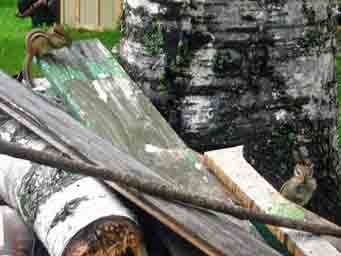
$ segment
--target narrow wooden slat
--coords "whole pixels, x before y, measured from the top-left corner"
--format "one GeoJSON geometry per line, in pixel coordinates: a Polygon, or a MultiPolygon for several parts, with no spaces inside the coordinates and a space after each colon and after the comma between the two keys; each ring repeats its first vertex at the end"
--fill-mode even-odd
{"type": "Polygon", "coordinates": [[[75,6],[75,17],[76,25],[79,26],[80,24],[81,8],[81,4],[80,0],[75,0],[76,5],[75,6]]]}
{"type": "Polygon", "coordinates": [[[65,3],[64,1],[66,0],[60,0],[60,23],[63,24],[64,24],[65,20],[65,3]]]}
{"type": "MultiPolygon", "coordinates": [[[[314,223],[321,223],[325,222],[318,216],[297,205],[290,202],[284,198],[243,158],[243,146],[207,152],[205,154],[207,165],[222,182],[230,192],[237,196],[243,206],[250,208],[255,209],[269,213],[305,220],[314,223]]],[[[340,256],[341,253],[323,238],[306,233],[278,227],[268,226],[269,230],[276,236],[279,241],[283,243],[294,256],[319,256],[323,255],[334,256],[340,256]]],[[[339,244],[341,244],[341,240],[338,238],[339,244]]]]}
{"type": "Polygon", "coordinates": [[[115,0],[114,3],[113,18],[113,22],[115,25],[116,27],[119,23],[121,18],[122,18],[123,10],[123,1],[121,0],[115,0]]]}
{"type": "Polygon", "coordinates": [[[97,26],[100,27],[101,27],[101,8],[102,8],[101,4],[101,0],[97,0],[96,4],[97,3],[96,9],[97,7],[97,26]]]}
{"type": "MultiPolygon", "coordinates": [[[[177,180],[169,177],[167,171],[172,171],[172,168],[162,171],[167,165],[163,164],[159,165],[159,169],[150,169],[125,153],[121,151],[115,146],[82,126],[74,119],[64,112],[48,103],[39,96],[34,94],[5,75],[0,72],[0,93],[1,109],[6,110],[5,106],[13,110],[10,114],[14,116],[12,112],[18,112],[16,119],[22,123],[26,122],[25,126],[34,131],[40,136],[44,137],[50,143],[65,153],[65,148],[70,148],[72,157],[85,159],[92,163],[115,169],[119,168],[123,171],[129,172],[140,177],[158,182],[175,185],[182,179],[194,182],[194,186],[188,183],[189,189],[200,189],[205,193],[221,190],[223,188],[212,187],[205,182],[212,178],[207,172],[206,179],[201,180],[202,186],[198,188],[194,172],[185,179],[186,169],[182,170],[183,176],[178,176],[177,180]]],[[[253,238],[237,220],[205,211],[199,210],[168,202],[128,190],[110,182],[116,190],[146,211],[209,255],[279,255],[260,241],[253,238]]],[[[68,55],[73,55],[73,67],[81,66],[84,61],[83,51],[77,49],[81,44],[64,53],[68,55]]],[[[90,43],[87,54],[97,58],[100,51],[105,52],[101,45],[90,43]]],[[[63,82],[63,74],[58,81],[63,82]]],[[[153,109],[152,104],[146,109],[153,109]]],[[[143,121],[143,115],[138,118],[143,121]]],[[[92,74],[89,69],[86,73],[92,74]]],[[[166,130],[171,128],[162,127],[166,130]]],[[[127,89],[123,83],[122,87],[127,89]]],[[[129,94],[129,90],[124,92],[129,94]]]]}

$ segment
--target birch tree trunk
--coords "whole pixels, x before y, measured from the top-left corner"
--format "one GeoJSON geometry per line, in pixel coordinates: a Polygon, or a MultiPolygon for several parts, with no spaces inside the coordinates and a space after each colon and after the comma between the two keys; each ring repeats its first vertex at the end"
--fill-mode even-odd
{"type": "Polygon", "coordinates": [[[341,187],[339,182],[340,176],[338,165],[337,99],[337,85],[335,77],[335,21],[333,12],[334,0],[248,0],[244,1],[236,0],[227,1],[217,0],[163,0],[124,0],[123,38],[120,47],[120,57],[127,70],[188,145],[201,152],[213,149],[245,143],[245,156],[250,163],[278,188],[293,172],[295,162],[310,159],[314,164],[314,169],[318,182],[318,191],[313,200],[312,209],[335,221],[340,212],[341,187]]]}
{"type": "MultiPolygon", "coordinates": [[[[136,256],[145,255],[142,233],[132,212],[124,206],[114,194],[105,186],[95,179],[83,176],[70,174],[62,170],[39,165],[28,161],[13,158],[0,154],[0,196],[10,205],[18,210],[27,225],[32,227],[39,239],[44,245],[51,256],[78,256],[93,255],[100,256],[109,255],[118,256],[125,255],[129,249],[136,256]]],[[[2,139],[21,144],[26,147],[41,150],[54,152],[55,150],[45,142],[24,128],[14,120],[6,120],[0,127],[0,135],[2,139]]]]}

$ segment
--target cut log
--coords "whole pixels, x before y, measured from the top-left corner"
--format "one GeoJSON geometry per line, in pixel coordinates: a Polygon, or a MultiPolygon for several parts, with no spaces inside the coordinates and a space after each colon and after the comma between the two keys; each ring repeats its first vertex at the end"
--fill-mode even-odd
{"type": "MultiPolygon", "coordinates": [[[[302,207],[291,202],[284,198],[245,160],[243,156],[243,146],[214,151],[205,152],[206,162],[208,166],[224,184],[227,189],[237,196],[243,206],[252,209],[256,209],[267,213],[304,220],[314,223],[324,224],[327,222],[315,214],[310,212],[302,207]]],[[[296,231],[290,229],[280,228],[272,226],[267,226],[270,230],[277,238],[281,242],[282,242],[293,255],[297,256],[330,255],[341,255],[341,253],[326,240],[318,236],[314,236],[308,233],[296,231]]],[[[337,243],[341,245],[341,239],[334,239],[338,241],[337,243]]]]}
{"type": "MultiPolygon", "coordinates": [[[[32,226],[35,232],[46,248],[51,256],[81,256],[90,255],[103,256],[110,255],[117,256],[126,255],[127,251],[131,250],[135,256],[145,256],[142,233],[132,212],[124,206],[112,192],[103,184],[95,179],[83,176],[70,174],[62,170],[40,165],[27,161],[0,155],[0,196],[10,205],[18,210],[27,225],[32,226]]],[[[14,120],[9,120],[0,126],[0,137],[5,140],[19,143],[26,147],[49,152],[57,151],[14,120]]]]}
{"type": "MultiPolygon", "coordinates": [[[[162,136],[171,143],[159,157],[154,151],[150,152],[150,148],[162,148],[162,145],[157,144],[152,147],[146,147],[148,150],[144,153],[152,163],[159,164],[159,168],[151,169],[143,165],[111,143],[101,138],[88,129],[82,127],[79,123],[64,112],[51,105],[37,95],[19,85],[2,73],[0,77],[1,83],[0,90],[1,108],[21,122],[30,129],[37,133],[64,153],[76,159],[86,160],[99,165],[132,173],[142,178],[164,184],[179,186],[183,184],[187,189],[197,191],[206,196],[216,196],[230,200],[217,180],[204,169],[198,168],[196,154],[189,150],[182,144],[171,147],[176,142],[183,142],[174,135],[162,136]],[[168,160],[172,154],[178,155],[178,151],[182,155],[188,156],[191,161],[191,166],[187,162],[188,168],[182,166],[175,168],[178,163],[173,159],[169,164],[175,167],[166,169],[161,163],[168,160]],[[7,90],[8,86],[12,86],[13,90],[7,90]]],[[[168,202],[128,190],[113,183],[109,183],[119,192],[131,200],[137,205],[159,219],[163,223],[198,247],[209,255],[279,255],[276,252],[261,242],[253,238],[241,226],[246,225],[234,218],[228,218],[205,211],[187,207],[183,205],[168,202]]],[[[108,73],[118,69],[123,77],[124,73],[119,66],[113,64],[110,53],[97,42],[87,42],[82,45],[76,45],[66,54],[73,56],[72,66],[57,64],[69,74],[85,76],[81,70],[87,71],[87,75],[100,66],[95,60],[95,56],[108,56],[100,63],[107,63],[106,69],[108,73]],[[91,55],[92,69],[83,66],[86,62],[82,55],[85,51],[91,55]]],[[[144,103],[145,111],[157,112],[151,104],[143,98],[143,94],[136,88],[130,90],[128,77],[120,90],[117,84],[115,90],[116,100],[121,100],[125,103],[138,104],[140,99],[144,103]],[[125,97],[129,97],[129,101],[124,101],[125,97]]],[[[55,78],[50,80],[59,83],[68,80],[65,73],[59,73],[57,69],[55,74],[59,80],[55,78]]],[[[137,114],[138,122],[141,132],[143,127],[141,123],[149,116],[137,111],[137,114]]],[[[156,126],[160,130],[159,126],[171,131],[163,119],[157,119],[161,124],[156,126]]],[[[152,127],[150,122],[145,122],[145,127],[152,127]]],[[[118,107],[123,108],[124,104],[118,104],[118,107]]],[[[144,151],[145,147],[141,147],[140,152],[144,151]]],[[[106,80],[114,81],[114,77],[106,80]]],[[[139,138],[143,135],[139,134],[135,138],[139,138]]],[[[87,84],[83,81],[76,82],[87,84]]],[[[129,110],[124,114],[129,115],[129,110]]],[[[156,128],[149,131],[157,131],[156,128]]],[[[52,67],[48,65],[47,70],[52,67]]],[[[153,139],[155,135],[149,138],[153,139]]]]}
{"type": "Polygon", "coordinates": [[[17,256],[23,256],[30,255],[32,248],[34,237],[33,233],[29,230],[15,210],[5,205],[1,205],[0,208],[0,255],[17,256]]]}

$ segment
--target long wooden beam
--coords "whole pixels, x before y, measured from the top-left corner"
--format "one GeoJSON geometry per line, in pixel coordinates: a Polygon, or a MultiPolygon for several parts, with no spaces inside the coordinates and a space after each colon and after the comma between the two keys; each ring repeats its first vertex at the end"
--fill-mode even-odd
{"type": "MultiPolygon", "coordinates": [[[[318,224],[326,223],[323,219],[302,207],[290,202],[281,196],[243,157],[243,146],[224,149],[205,153],[206,160],[206,164],[221,181],[229,191],[235,195],[243,206],[248,208],[257,210],[271,214],[292,218],[318,224]]],[[[269,230],[276,236],[279,241],[283,243],[294,256],[318,256],[325,255],[332,256],[341,255],[339,251],[327,241],[323,238],[306,233],[280,227],[268,226],[269,230]]],[[[337,239],[339,245],[341,243],[341,239],[337,239]]]]}

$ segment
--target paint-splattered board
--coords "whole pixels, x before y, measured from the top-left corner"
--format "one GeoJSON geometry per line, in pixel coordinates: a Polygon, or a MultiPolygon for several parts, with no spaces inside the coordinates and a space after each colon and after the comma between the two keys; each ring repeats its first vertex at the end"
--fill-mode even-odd
{"type": "MultiPolygon", "coordinates": [[[[93,128],[96,123],[85,117],[90,114],[100,116],[109,112],[116,118],[118,123],[111,129],[122,129],[112,134],[117,140],[114,145],[83,126],[69,115],[47,102],[41,97],[13,81],[6,75],[0,73],[0,108],[63,152],[77,159],[84,159],[96,164],[103,165],[114,170],[130,172],[142,178],[157,182],[185,188],[203,195],[219,197],[226,200],[230,200],[223,188],[212,174],[201,166],[200,157],[194,152],[188,149],[169,127],[162,118],[154,120],[159,114],[146,99],[138,88],[129,88],[128,78],[116,81],[112,76],[107,77],[103,71],[114,72],[116,68],[123,74],[119,65],[115,66],[110,58],[101,60],[101,55],[110,53],[97,41],[87,41],[73,46],[71,49],[61,51],[57,58],[48,63],[42,63],[43,68],[47,68],[60,65],[60,69],[48,72],[53,72],[53,77],[49,79],[54,84],[73,82],[78,90],[73,93],[79,93],[80,97],[85,93],[88,97],[83,104],[88,104],[88,113],[78,108],[77,101],[72,100],[69,88],[65,88],[66,92],[64,96],[67,103],[73,105],[74,115],[78,114],[84,120],[90,120],[84,125],[93,128]],[[104,109],[104,103],[94,99],[94,95],[98,95],[97,99],[100,99],[98,91],[93,91],[91,95],[86,94],[86,86],[91,85],[96,86],[100,85],[106,90],[109,85],[114,86],[110,100],[114,103],[112,112],[104,109]],[[160,131],[171,132],[162,135],[162,140],[158,142],[155,139],[160,131]],[[136,134],[130,133],[131,126],[136,125],[136,134]],[[141,138],[150,139],[148,143],[140,144],[141,138]],[[130,104],[138,104],[134,107],[129,108],[130,104]],[[120,116],[120,108],[125,108],[120,116]],[[140,159],[142,153],[142,163],[135,159],[140,159]],[[145,135],[143,130],[150,133],[145,135]],[[66,63],[61,64],[61,60],[66,63]],[[97,73],[97,77],[92,76],[97,73]]],[[[168,202],[123,188],[113,183],[109,183],[113,188],[209,255],[280,255],[260,241],[256,239],[247,231],[249,224],[229,217],[168,202]]],[[[104,124],[101,136],[110,133],[104,124]]],[[[99,117],[99,121],[109,124],[104,117],[99,117]]]]}
{"type": "MultiPolygon", "coordinates": [[[[227,189],[237,197],[243,206],[252,209],[256,209],[270,214],[274,214],[286,217],[295,218],[300,220],[304,220],[315,223],[321,223],[326,222],[318,216],[297,205],[290,202],[281,196],[243,157],[243,146],[207,152],[205,154],[205,161],[208,166],[223,183],[227,189]]],[[[296,231],[284,228],[272,227],[269,226],[270,231],[276,236],[279,241],[283,243],[294,256],[318,256],[325,255],[332,256],[341,255],[339,251],[323,238],[309,234],[310,233],[296,231]]],[[[341,242],[339,239],[339,245],[341,242]]]]}

